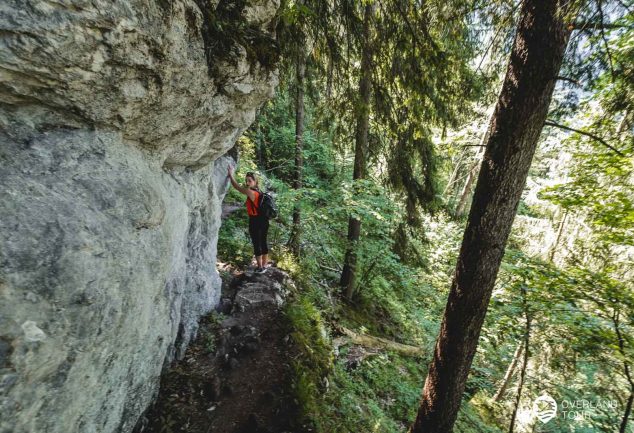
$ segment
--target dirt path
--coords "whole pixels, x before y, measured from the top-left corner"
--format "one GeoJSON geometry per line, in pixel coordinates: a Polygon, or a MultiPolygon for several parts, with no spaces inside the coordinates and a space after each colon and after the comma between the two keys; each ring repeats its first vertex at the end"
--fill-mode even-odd
{"type": "Polygon", "coordinates": [[[211,314],[201,321],[198,337],[188,350],[183,361],[175,362],[163,376],[158,399],[137,426],[136,433],[168,433],[172,432],[205,433],[298,433],[304,430],[294,422],[297,418],[297,408],[291,392],[292,368],[290,364],[293,350],[290,343],[288,324],[280,309],[288,293],[286,288],[290,281],[285,273],[276,268],[269,268],[265,274],[254,274],[252,270],[235,276],[231,282],[223,284],[221,304],[219,308],[224,314],[211,314]]]}

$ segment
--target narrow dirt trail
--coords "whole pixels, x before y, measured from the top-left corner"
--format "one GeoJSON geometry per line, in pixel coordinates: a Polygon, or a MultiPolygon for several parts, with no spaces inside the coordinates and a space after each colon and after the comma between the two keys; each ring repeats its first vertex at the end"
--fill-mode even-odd
{"type": "Polygon", "coordinates": [[[158,398],[137,426],[135,433],[167,433],[171,432],[206,433],[298,433],[304,431],[296,422],[298,409],[291,392],[293,374],[291,362],[293,355],[288,322],[281,309],[287,295],[290,282],[288,275],[276,268],[269,268],[265,274],[254,274],[252,269],[237,275],[229,282],[223,284],[220,314],[210,314],[201,321],[197,339],[191,345],[182,361],[176,362],[163,374],[158,398]]]}

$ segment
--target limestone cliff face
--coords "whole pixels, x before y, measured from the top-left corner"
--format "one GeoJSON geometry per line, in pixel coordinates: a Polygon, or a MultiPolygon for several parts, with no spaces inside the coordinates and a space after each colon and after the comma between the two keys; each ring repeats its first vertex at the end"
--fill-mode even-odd
{"type": "Polygon", "coordinates": [[[0,433],[65,432],[129,432],[156,392],[162,366],[182,354],[197,330],[197,319],[217,304],[220,284],[215,265],[220,206],[227,189],[226,167],[234,161],[225,154],[254,118],[255,110],[272,94],[277,81],[273,33],[279,0],[214,1],[199,0],[5,0],[0,7],[0,433]],[[269,47],[272,54],[267,58],[262,47],[269,47]]]}

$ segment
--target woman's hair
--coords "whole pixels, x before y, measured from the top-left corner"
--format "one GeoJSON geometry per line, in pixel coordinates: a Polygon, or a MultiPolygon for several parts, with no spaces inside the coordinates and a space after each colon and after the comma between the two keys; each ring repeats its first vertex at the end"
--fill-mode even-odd
{"type": "Polygon", "coordinates": [[[247,172],[245,176],[246,177],[250,177],[255,181],[256,185],[256,187],[259,187],[259,183],[257,178],[254,172],[247,172]]]}

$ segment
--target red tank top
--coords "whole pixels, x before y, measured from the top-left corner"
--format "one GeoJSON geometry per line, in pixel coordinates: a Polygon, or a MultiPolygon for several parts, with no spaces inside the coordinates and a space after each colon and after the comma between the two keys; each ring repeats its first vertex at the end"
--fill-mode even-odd
{"type": "Polygon", "coordinates": [[[257,216],[258,214],[258,207],[260,192],[253,190],[252,191],[254,192],[255,196],[255,204],[247,195],[247,198],[245,202],[247,210],[248,215],[251,216],[257,216]]]}

